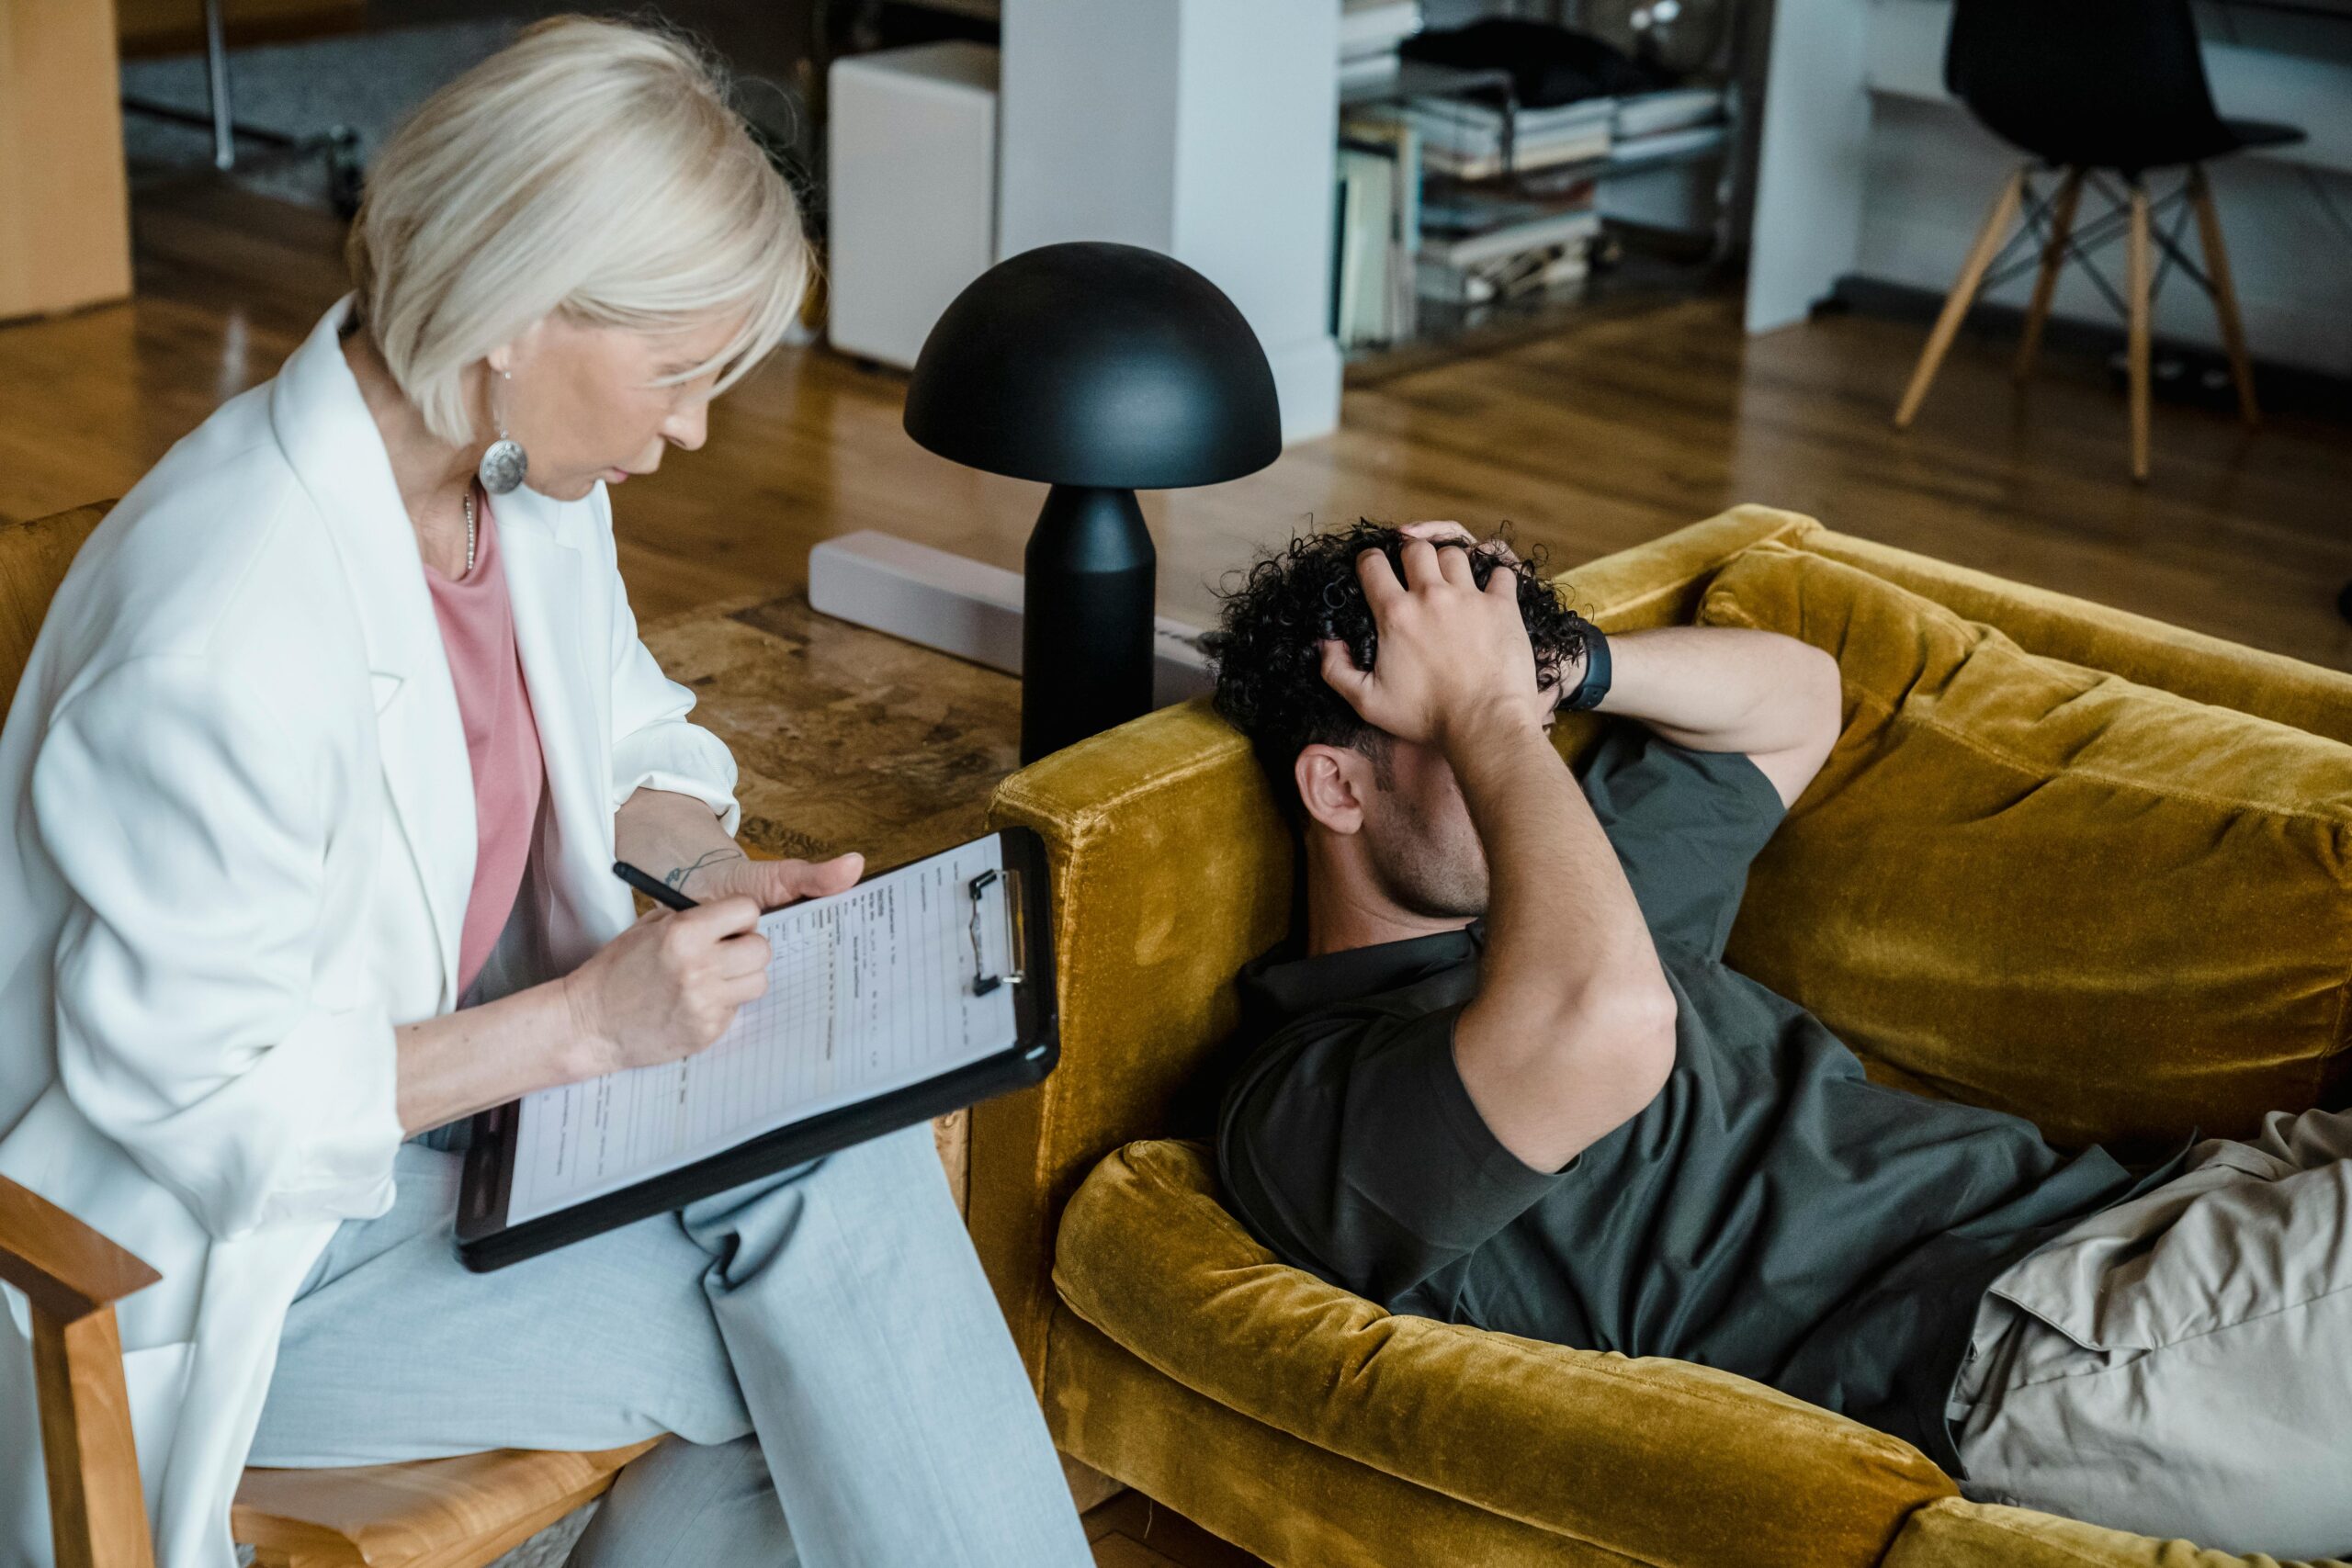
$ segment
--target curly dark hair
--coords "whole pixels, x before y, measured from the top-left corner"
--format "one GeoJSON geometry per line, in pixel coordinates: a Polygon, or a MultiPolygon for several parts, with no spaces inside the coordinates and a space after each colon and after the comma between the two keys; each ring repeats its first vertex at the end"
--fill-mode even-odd
{"type": "MultiPolygon", "coordinates": [[[[1222,591],[1220,625],[1202,639],[1217,678],[1214,706],[1250,739],[1283,808],[1296,820],[1302,811],[1293,769],[1299,751],[1312,743],[1345,746],[1366,753],[1385,773],[1389,738],[1364,721],[1321,677],[1319,643],[1336,637],[1348,646],[1357,668],[1370,670],[1376,655],[1376,629],[1354,567],[1365,549],[1382,549],[1402,578],[1401,549],[1408,536],[1392,525],[1362,519],[1348,528],[1295,537],[1285,547],[1262,557],[1222,591]]],[[[1510,568],[1520,579],[1517,600],[1531,639],[1539,682],[1549,687],[1583,651],[1587,622],[1566,605],[1545,577],[1541,549],[1510,568]]],[[[1475,581],[1483,588],[1499,564],[1493,553],[1476,548],[1470,552],[1475,581]]]]}

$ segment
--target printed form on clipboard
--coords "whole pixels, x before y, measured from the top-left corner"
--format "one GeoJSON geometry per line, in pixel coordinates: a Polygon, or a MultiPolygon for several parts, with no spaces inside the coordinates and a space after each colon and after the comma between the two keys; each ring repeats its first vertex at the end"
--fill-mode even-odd
{"type": "Polygon", "coordinates": [[[828,897],[768,912],[757,925],[771,945],[768,991],[742,1008],[728,1032],[703,1052],[673,1063],[624,1071],[535,1093],[519,1100],[504,1222],[512,1227],[674,1171],[779,1129],[949,1073],[1004,1052],[1017,1043],[1014,893],[1000,836],[992,834],[828,897]]]}

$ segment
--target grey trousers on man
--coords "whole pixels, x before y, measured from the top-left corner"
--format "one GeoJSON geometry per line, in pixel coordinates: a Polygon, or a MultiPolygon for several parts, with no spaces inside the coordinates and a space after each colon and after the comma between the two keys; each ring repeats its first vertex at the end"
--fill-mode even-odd
{"type": "Polygon", "coordinates": [[[2301,1559],[2352,1554],[2352,1111],[2273,1114],[2256,1141],[2201,1144],[2188,1170],[2154,1191],[2096,1216],[2001,1276],[1982,1307],[1955,1403],[1968,1495],[2233,1551],[2301,1559]]]}
{"type": "Polygon", "coordinates": [[[312,1468],[396,1461],[509,1447],[592,1450],[677,1434],[623,1472],[571,1558],[577,1568],[1088,1568],[1091,1558],[1027,1377],[950,1196],[928,1127],[918,1126],[487,1275],[468,1272],[452,1251],[461,1156],[413,1142],[399,1151],[396,1207],[381,1218],[342,1225],[290,1311],[250,1462],[312,1468]]]}

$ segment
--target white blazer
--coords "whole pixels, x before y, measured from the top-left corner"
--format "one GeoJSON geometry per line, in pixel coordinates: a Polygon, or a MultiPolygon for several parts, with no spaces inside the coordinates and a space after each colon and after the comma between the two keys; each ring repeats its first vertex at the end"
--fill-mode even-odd
{"type": "MultiPolygon", "coordinates": [[[[338,1224],[387,1211],[397,1146],[395,1026],[454,1010],[459,937],[475,865],[476,827],[468,750],[418,549],[379,436],[337,343],[348,300],[331,312],[271,382],[235,398],[171,451],[91,536],[51,607],[0,739],[0,1171],[82,1217],[164,1276],[119,1307],[142,1477],[164,1568],[230,1568],[230,1504],[264,1399],[287,1306],[338,1224]]],[[[642,784],[702,797],[735,830],[734,765],[723,743],[686,720],[692,694],[665,679],[639,640],[617,569],[603,486],[574,504],[516,491],[496,511],[522,661],[545,757],[548,801],[521,897],[480,988],[492,997],[573,967],[632,919],[628,891],[610,874],[616,807],[642,784]]],[[[48,1564],[50,1553],[25,1298],[8,1289],[0,1320],[0,1562],[48,1564]]]]}

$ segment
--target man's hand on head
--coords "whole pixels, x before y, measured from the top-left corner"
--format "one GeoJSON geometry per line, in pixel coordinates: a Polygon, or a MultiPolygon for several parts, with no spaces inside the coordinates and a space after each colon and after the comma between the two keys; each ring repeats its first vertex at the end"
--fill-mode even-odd
{"type": "Polygon", "coordinates": [[[1322,677],[1370,724],[1408,742],[1445,745],[1484,724],[1543,725],[1556,694],[1537,685],[1532,649],[1518,605],[1519,576],[1507,569],[1490,571],[1485,588],[1477,586],[1468,551],[1475,545],[1458,525],[1414,525],[1401,550],[1402,581],[1382,550],[1366,550],[1355,563],[1378,637],[1374,668],[1359,671],[1344,644],[1333,638],[1321,642],[1322,677]],[[1462,541],[1438,546],[1414,528],[1451,527],[1462,541]]]}
{"type": "MultiPolygon", "coordinates": [[[[1402,525],[1397,531],[1410,538],[1424,539],[1436,546],[1454,545],[1491,558],[1498,567],[1516,571],[1521,561],[1505,538],[1495,536],[1480,541],[1463,523],[1452,520],[1423,520],[1402,525]]],[[[1559,678],[1544,687],[1545,714],[1550,714],[1565,693],[1575,688],[1582,678],[1583,661],[1581,655],[1563,657],[1559,678]]]]}
{"type": "Polygon", "coordinates": [[[1515,567],[1519,560],[1506,540],[1497,536],[1481,542],[1463,523],[1453,520],[1424,520],[1402,525],[1397,531],[1409,538],[1423,539],[1434,545],[1453,543],[1490,555],[1500,564],[1515,567]]]}

